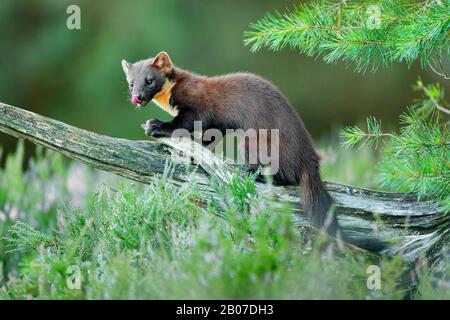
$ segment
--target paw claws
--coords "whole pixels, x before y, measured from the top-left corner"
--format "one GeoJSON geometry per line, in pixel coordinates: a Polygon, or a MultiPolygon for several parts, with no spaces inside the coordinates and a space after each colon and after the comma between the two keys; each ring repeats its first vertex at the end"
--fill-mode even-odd
{"type": "Polygon", "coordinates": [[[162,124],[164,124],[164,122],[156,119],[149,119],[151,120],[147,120],[146,123],[141,127],[145,130],[145,134],[149,136],[156,137],[154,138],[160,137],[162,136],[161,132],[162,128],[162,124]]]}

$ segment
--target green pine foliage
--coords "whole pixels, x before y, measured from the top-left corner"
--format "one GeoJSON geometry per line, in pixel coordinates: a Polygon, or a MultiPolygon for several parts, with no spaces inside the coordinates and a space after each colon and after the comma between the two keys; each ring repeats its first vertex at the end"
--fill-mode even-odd
{"type": "Polygon", "coordinates": [[[362,146],[366,144],[373,144],[377,146],[380,140],[379,138],[390,136],[392,137],[394,135],[387,133],[383,133],[381,130],[381,123],[376,118],[372,117],[367,117],[367,132],[364,131],[357,126],[350,126],[345,128],[341,133],[341,135],[344,139],[343,144],[347,146],[354,146],[358,144],[362,146]]]}
{"type": "MultiPolygon", "coordinates": [[[[59,155],[39,149],[35,158],[30,161],[27,172],[23,170],[24,151],[21,143],[15,155],[8,155],[4,169],[0,171],[0,299],[194,299],[198,298],[315,299],[402,299],[410,289],[402,280],[405,262],[400,258],[369,257],[358,252],[342,252],[339,256],[320,249],[322,244],[318,236],[314,242],[304,241],[290,218],[291,208],[269,207],[255,191],[254,176],[239,177],[235,175],[225,184],[217,180],[211,181],[216,197],[210,201],[194,185],[181,186],[172,180],[169,165],[164,175],[156,176],[148,186],[118,178],[111,183],[87,190],[82,203],[75,205],[68,202],[79,193],[68,189],[68,166],[59,155]],[[378,264],[382,270],[382,290],[367,289],[367,265],[378,264]],[[70,285],[75,278],[80,278],[79,289],[70,285]]],[[[316,2],[299,6],[284,14],[269,15],[252,25],[252,31],[245,33],[245,42],[257,50],[265,46],[275,50],[290,46],[310,56],[322,55],[327,63],[342,61],[355,64],[358,70],[375,69],[397,62],[420,61],[445,77],[440,61],[449,54],[448,35],[450,13],[448,1],[413,2],[380,0],[372,7],[364,1],[316,2]]],[[[418,192],[420,196],[440,199],[449,209],[449,160],[448,105],[443,98],[443,90],[437,85],[426,86],[419,81],[415,87],[424,94],[420,100],[401,116],[402,128],[398,133],[384,133],[380,121],[369,117],[366,130],[351,126],[345,129],[343,135],[348,146],[371,144],[381,149],[382,159],[378,167],[378,178],[386,189],[418,192]]],[[[325,151],[331,167],[324,166],[324,177],[333,180],[330,172],[349,172],[359,177],[351,183],[368,180],[365,175],[373,165],[372,150],[366,147],[356,156],[338,149],[325,151]]],[[[438,275],[426,271],[420,272],[412,298],[449,298],[450,267],[438,275]]],[[[89,187],[93,185],[95,171],[86,169],[89,187]]]]}
{"type": "MultiPolygon", "coordinates": [[[[374,3],[363,1],[315,1],[299,5],[283,13],[269,14],[250,26],[252,30],[244,33],[244,41],[254,52],[264,47],[274,50],[290,47],[310,56],[322,56],[324,61],[328,63],[342,62],[355,65],[357,71],[375,70],[381,67],[388,67],[397,62],[412,63],[417,60],[444,78],[449,79],[443,70],[442,59],[448,59],[450,52],[449,32],[450,26],[450,0],[408,1],[381,0],[374,3]]],[[[382,159],[378,167],[378,179],[382,187],[395,191],[416,192],[420,198],[431,198],[439,200],[444,204],[446,211],[450,211],[450,160],[448,122],[449,110],[443,98],[444,91],[437,85],[426,86],[419,80],[414,88],[422,93],[424,97],[399,118],[402,126],[400,133],[383,133],[378,119],[368,117],[366,131],[356,126],[346,128],[341,134],[347,146],[370,144],[376,147],[383,141],[382,159]]]]}
{"type": "Polygon", "coordinates": [[[341,135],[344,139],[344,145],[351,146],[372,143],[378,145],[381,141],[384,145],[381,160],[378,166],[378,175],[381,185],[395,191],[416,192],[418,196],[442,201],[446,211],[450,211],[450,134],[448,129],[449,119],[449,111],[445,102],[443,89],[437,84],[426,86],[419,80],[413,89],[422,92],[421,99],[400,116],[401,128],[398,133],[383,133],[381,129],[381,123],[373,118],[368,118],[366,131],[356,126],[344,128],[341,135]]]}
{"type": "Polygon", "coordinates": [[[251,46],[253,52],[265,47],[275,51],[289,46],[309,56],[322,56],[325,62],[330,63],[341,61],[354,64],[359,72],[369,69],[375,70],[380,67],[386,67],[395,62],[404,62],[410,64],[414,61],[420,60],[423,66],[429,65],[437,67],[442,59],[448,57],[450,51],[448,31],[450,27],[450,2],[446,0],[424,1],[420,2],[408,1],[381,0],[375,2],[359,1],[316,1],[299,5],[283,13],[269,14],[250,25],[251,31],[244,32],[244,43],[251,46]]]}

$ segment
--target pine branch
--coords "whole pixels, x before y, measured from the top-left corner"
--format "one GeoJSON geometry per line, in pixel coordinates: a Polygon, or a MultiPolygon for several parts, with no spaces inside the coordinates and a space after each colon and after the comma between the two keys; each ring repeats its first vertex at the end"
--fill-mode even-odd
{"type": "Polygon", "coordinates": [[[432,71],[436,74],[442,77],[447,80],[449,80],[450,79],[450,75],[449,77],[444,70],[443,63],[442,64],[442,59],[440,56],[437,63],[440,69],[440,71],[436,70],[434,66],[433,65],[432,61],[429,62],[429,66],[432,71]]]}
{"type": "Polygon", "coordinates": [[[381,130],[381,123],[373,117],[369,117],[367,120],[367,132],[363,131],[363,130],[356,126],[350,127],[352,126],[347,127],[341,132],[341,136],[344,140],[343,145],[350,147],[359,144],[362,146],[366,144],[373,143],[376,148],[380,139],[386,137],[390,137],[395,138],[395,135],[388,133],[383,133],[381,130]]]}
{"type": "Polygon", "coordinates": [[[349,63],[355,63],[357,71],[365,71],[370,65],[372,70],[382,67],[386,67],[395,62],[405,62],[409,64],[420,58],[423,66],[429,65],[432,55],[438,52],[445,55],[450,53],[448,32],[450,25],[449,1],[434,1],[426,3],[414,3],[403,1],[381,0],[375,5],[360,1],[342,1],[338,3],[331,3],[323,1],[300,5],[285,13],[269,14],[249,26],[252,30],[244,33],[244,43],[251,46],[253,52],[265,47],[275,51],[287,47],[294,48],[309,56],[322,55],[325,62],[332,63],[340,60],[349,63]]]}
{"type": "Polygon", "coordinates": [[[447,213],[450,209],[449,201],[450,197],[450,133],[448,129],[448,122],[440,122],[439,116],[446,103],[443,98],[443,90],[436,84],[426,86],[419,80],[413,89],[422,91],[422,100],[399,117],[403,126],[398,134],[390,134],[382,133],[380,123],[373,118],[367,118],[367,133],[357,127],[347,127],[341,134],[345,140],[343,144],[349,146],[353,146],[359,143],[363,144],[377,141],[383,137],[387,137],[385,147],[382,152],[383,156],[378,166],[378,175],[381,185],[396,191],[416,192],[420,197],[431,197],[442,201],[447,213]]]}
{"type": "Polygon", "coordinates": [[[427,87],[423,85],[422,81],[418,80],[420,81],[417,81],[416,88],[417,90],[421,90],[432,103],[435,108],[436,109],[448,115],[450,115],[450,110],[440,105],[438,100],[436,99],[442,99],[443,91],[438,87],[431,85],[427,88],[427,87]],[[432,94],[434,93],[438,93],[436,98],[436,94],[432,94]]]}

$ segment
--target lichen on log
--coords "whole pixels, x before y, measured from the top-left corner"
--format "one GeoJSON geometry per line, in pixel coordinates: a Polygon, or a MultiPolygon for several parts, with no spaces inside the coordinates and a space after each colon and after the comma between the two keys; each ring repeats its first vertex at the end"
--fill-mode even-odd
{"type": "MultiPolygon", "coordinates": [[[[85,163],[96,168],[144,183],[149,183],[155,174],[162,174],[172,152],[176,152],[186,157],[192,157],[196,163],[174,163],[173,179],[180,183],[191,183],[193,174],[200,189],[207,195],[214,194],[209,179],[212,175],[226,181],[233,171],[232,167],[200,145],[187,138],[165,138],[158,141],[134,141],[106,136],[75,127],[16,107],[0,103],[0,130],[17,138],[22,138],[54,150],[74,159],[85,163]]],[[[390,256],[399,255],[412,262],[425,254],[432,263],[441,263],[450,257],[450,215],[445,215],[441,206],[432,200],[420,201],[414,194],[392,193],[369,190],[335,183],[326,183],[326,187],[336,202],[335,212],[344,232],[351,234],[353,238],[368,239],[381,238],[389,244],[384,253],[390,256]]],[[[288,205],[293,208],[292,219],[299,227],[310,225],[302,211],[298,188],[294,186],[272,186],[257,182],[256,187],[259,193],[272,193],[276,205],[288,205]]]]}

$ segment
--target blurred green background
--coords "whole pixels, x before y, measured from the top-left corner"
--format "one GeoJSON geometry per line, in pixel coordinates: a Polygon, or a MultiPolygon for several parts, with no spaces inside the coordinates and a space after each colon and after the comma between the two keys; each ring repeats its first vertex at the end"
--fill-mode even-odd
{"type": "MultiPolygon", "coordinates": [[[[414,94],[410,87],[419,74],[425,82],[439,80],[431,72],[421,69],[418,62],[410,68],[402,64],[374,73],[358,74],[353,72],[354,66],[326,65],[321,60],[302,56],[294,51],[270,52],[266,50],[253,54],[243,45],[242,34],[249,24],[269,11],[280,10],[300,2],[282,0],[218,1],[194,0],[113,0],[80,1],[28,0],[0,0],[0,101],[42,114],[82,128],[114,136],[135,139],[146,139],[139,125],[149,118],[169,119],[170,117],[153,105],[137,113],[128,101],[127,87],[120,64],[123,58],[133,61],[152,56],[162,50],[167,51],[175,64],[198,73],[213,75],[237,71],[248,71],[262,75],[277,84],[294,105],[315,138],[323,136],[338,137],[338,128],[344,125],[358,123],[370,115],[381,118],[385,127],[395,127],[398,122],[397,115],[413,102],[414,94]],[[81,6],[81,30],[66,29],[67,8],[71,3],[81,6]]],[[[8,151],[15,146],[16,140],[0,132],[0,143],[8,151]]]]}

